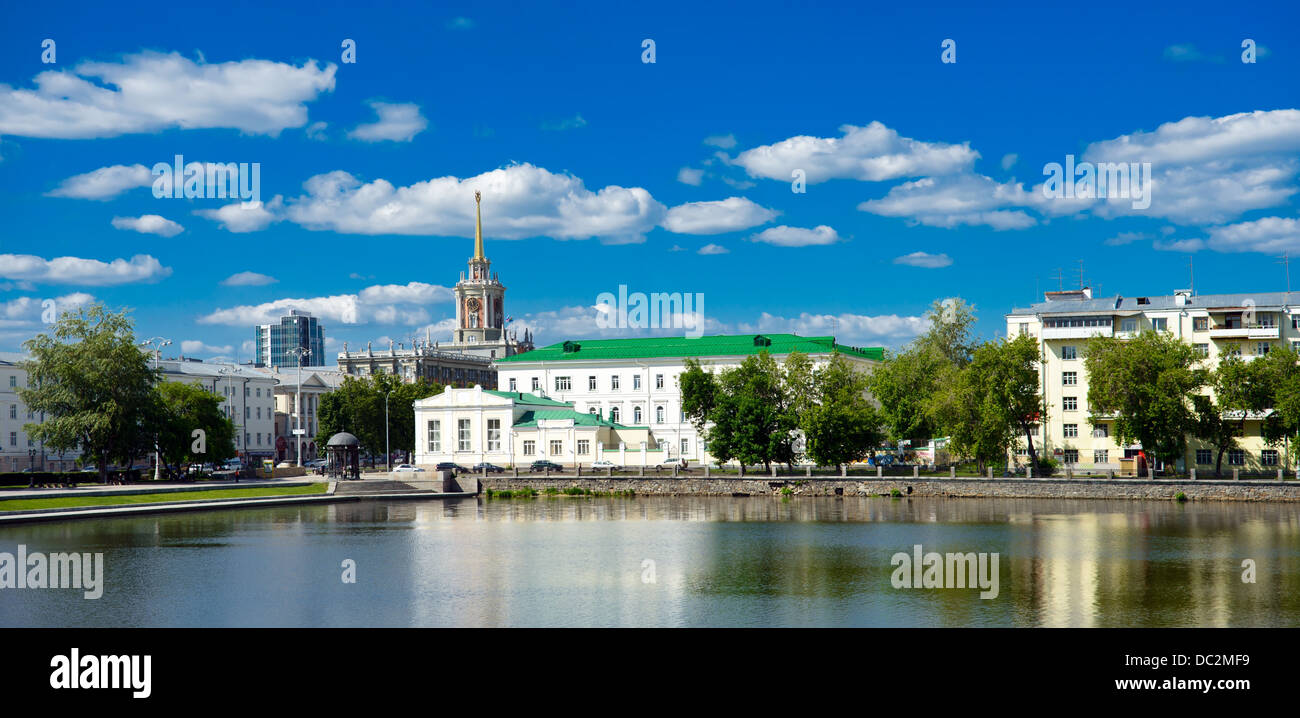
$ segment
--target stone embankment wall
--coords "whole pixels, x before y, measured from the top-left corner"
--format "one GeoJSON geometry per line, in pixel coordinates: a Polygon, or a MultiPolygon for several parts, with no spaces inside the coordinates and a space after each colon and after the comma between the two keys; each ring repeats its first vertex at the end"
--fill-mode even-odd
{"type": "Polygon", "coordinates": [[[1179,481],[1120,479],[1039,479],[913,478],[909,477],[800,479],[794,478],[662,478],[654,477],[592,478],[493,475],[481,480],[482,490],[508,490],[580,487],[596,492],[631,491],[638,495],[783,496],[787,488],[796,496],[858,496],[889,495],[894,489],[905,495],[935,497],[1000,498],[1050,498],[1172,500],[1181,492],[1191,501],[1300,501],[1300,481],[1236,481],[1214,480],[1179,481]]]}

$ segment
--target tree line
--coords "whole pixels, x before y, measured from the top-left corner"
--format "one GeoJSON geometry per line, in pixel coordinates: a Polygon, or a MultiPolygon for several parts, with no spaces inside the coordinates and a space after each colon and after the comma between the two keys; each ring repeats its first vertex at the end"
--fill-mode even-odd
{"type": "Polygon", "coordinates": [[[444,385],[421,378],[413,383],[403,383],[399,376],[391,374],[375,374],[364,377],[345,377],[341,386],[333,392],[322,395],[319,402],[317,446],[324,448],[335,433],[346,432],[356,436],[363,448],[372,455],[382,455],[386,447],[385,432],[387,427],[387,443],[391,450],[409,455],[414,452],[416,435],[413,403],[418,400],[441,393],[444,385]],[[385,415],[385,398],[387,394],[387,419],[385,415]]]}

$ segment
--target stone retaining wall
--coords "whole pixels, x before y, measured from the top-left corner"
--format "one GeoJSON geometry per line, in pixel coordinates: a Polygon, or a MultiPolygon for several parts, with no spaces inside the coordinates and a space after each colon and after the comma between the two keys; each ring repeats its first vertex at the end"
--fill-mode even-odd
{"type": "Polygon", "coordinates": [[[517,477],[496,475],[481,480],[482,490],[507,490],[579,487],[598,492],[631,491],[639,495],[782,496],[788,487],[794,496],[865,496],[889,494],[896,489],[905,495],[982,498],[1053,498],[1171,500],[1181,491],[1191,501],[1300,501],[1300,481],[1181,481],[1117,479],[964,479],[931,478],[915,479],[909,477],[845,479],[749,478],[637,478],[517,477]]]}

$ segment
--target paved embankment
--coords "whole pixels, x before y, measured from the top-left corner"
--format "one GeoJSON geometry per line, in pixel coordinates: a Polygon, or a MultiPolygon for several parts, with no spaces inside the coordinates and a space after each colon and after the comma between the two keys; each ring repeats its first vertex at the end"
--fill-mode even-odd
{"type": "Polygon", "coordinates": [[[743,478],[573,477],[515,477],[498,475],[480,480],[484,491],[559,488],[575,486],[598,492],[631,491],[638,495],[694,495],[739,496],[784,495],[787,488],[794,496],[867,496],[889,494],[894,490],[913,496],[984,498],[1050,498],[1172,500],[1181,492],[1191,501],[1300,501],[1300,481],[1083,479],[1050,478],[1046,479],[922,478],[902,477],[820,478],[781,477],[743,478]]]}

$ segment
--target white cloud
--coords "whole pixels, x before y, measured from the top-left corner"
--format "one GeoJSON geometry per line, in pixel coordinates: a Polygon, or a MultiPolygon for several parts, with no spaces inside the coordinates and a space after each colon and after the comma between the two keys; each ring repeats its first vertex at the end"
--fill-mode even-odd
{"type": "Polygon", "coordinates": [[[194,210],[195,215],[219,222],[222,228],[233,233],[245,233],[261,231],[271,224],[283,220],[283,198],[277,194],[269,203],[255,202],[246,207],[241,201],[225,205],[217,209],[194,210]]]}
{"type": "Polygon", "coordinates": [[[923,225],[950,228],[962,225],[987,225],[996,230],[1019,229],[1035,225],[1038,221],[1021,210],[1006,209],[1010,207],[1034,205],[1038,200],[1024,190],[1020,183],[999,183],[985,176],[968,174],[937,178],[929,177],[901,184],[892,188],[884,198],[864,202],[857,206],[860,210],[883,216],[902,217],[923,225]]]}
{"type": "MultiPolygon", "coordinates": [[[[40,323],[46,311],[46,298],[24,296],[0,303],[0,328],[18,329],[23,328],[36,328],[40,323]]],[[[94,296],[84,293],[73,293],[53,298],[55,316],[67,311],[72,311],[95,301],[94,296]]]]}
{"type": "Polygon", "coordinates": [[[462,179],[449,175],[398,188],[382,178],[365,184],[346,172],[337,171],[312,177],[304,184],[307,194],[289,203],[287,218],[309,229],[368,235],[387,234],[473,237],[474,227],[474,190],[482,190],[486,232],[490,238],[511,239],[545,236],[561,239],[583,239],[597,237],[610,243],[644,241],[644,235],[658,224],[667,210],[644,189],[610,185],[592,193],[579,178],[568,174],[557,174],[525,162],[462,179]]]}
{"type": "Polygon", "coordinates": [[[209,345],[199,340],[183,340],[181,343],[181,349],[183,353],[191,356],[200,354],[217,355],[228,355],[233,353],[234,349],[233,345],[227,345],[219,346],[209,345]]]}
{"type": "Polygon", "coordinates": [[[427,128],[428,120],[421,115],[419,104],[409,103],[388,103],[377,101],[371,101],[367,103],[378,114],[378,120],[373,123],[359,125],[348,133],[348,137],[369,142],[388,141],[409,142],[418,134],[427,128]]]}
{"type": "Polygon", "coordinates": [[[703,140],[704,144],[724,149],[729,149],[733,148],[737,145],[737,141],[733,134],[729,134],[723,135],[715,135],[707,137],[703,140]]]}
{"type": "Polygon", "coordinates": [[[711,243],[705,245],[698,250],[697,254],[702,255],[717,255],[728,254],[729,250],[725,247],[720,245],[711,243]]]}
{"type": "Polygon", "coordinates": [[[766,223],[776,217],[780,212],[765,208],[743,197],[732,197],[725,200],[688,203],[674,207],[668,211],[662,226],[672,232],[683,234],[716,234],[746,229],[766,223]]]}
{"type": "Polygon", "coordinates": [[[129,260],[118,258],[106,263],[98,260],[73,257],[59,257],[47,260],[37,256],[4,254],[0,258],[0,278],[30,281],[45,284],[73,284],[91,286],[107,286],[138,282],[155,282],[172,274],[171,268],[163,267],[156,258],[148,255],[135,255],[129,260]]]}
{"type": "Polygon", "coordinates": [[[880,181],[919,176],[945,174],[968,170],[979,155],[965,143],[959,145],[925,142],[904,137],[879,122],[872,122],[866,128],[845,124],[839,128],[844,136],[836,138],[796,136],[771,145],[756,147],[740,153],[733,162],[742,167],[752,176],[790,182],[794,169],[805,171],[807,183],[812,184],[834,179],[854,179],[868,181],[880,181]]]}
{"type": "Polygon", "coordinates": [[[1211,228],[1206,245],[1211,249],[1222,252],[1258,252],[1277,255],[1285,252],[1293,254],[1300,252],[1300,218],[1265,217],[1258,220],[1211,228]]]}
{"type": "Polygon", "coordinates": [[[305,136],[309,139],[316,140],[322,140],[327,139],[325,131],[329,123],[322,121],[318,121],[307,126],[304,131],[305,136]]]}
{"type": "Polygon", "coordinates": [[[1108,246],[1121,246],[1129,244],[1133,242],[1148,239],[1152,239],[1152,236],[1143,232],[1122,232],[1104,241],[1104,244],[1108,246]]]}
{"type": "Polygon", "coordinates": [[[154,234],[165,237],[171,237],[185,230],[182,226],[159,215],[148,214],[137,217],[115,217],[110,221],[113,227],[122,230],[129,230],[147,234],[154,234]]]}
{"type": "Polygon", "coordinates": [[[1004,155],[1000,162],[1001,166],[1004,170],[1008,170],[1017,163],[1019,158],[1017,153],[1009,153],[1004,155]]]}
{"type": "Polygon", "coordinates": [[[930,324],[924,316],[878,315],[874,316],[843,313],[838,315],[801,313],[797,318],[787,318],[763,312],[756,324],[740,323],[737,329],[742,333],[783,333],[796,332],[804,336],[834,335],[838,342],[853,346],[895,346],[903,344],[925,331],[930,324]]]}
{"type": "Polygon", "coordinates": [[[923,251],[918,251],[897,257],[892,261],[897,264],[929,269],[942,268],[947,267],[952,265],[952,260],[946,253],[934,254],[930,254],[923,251]]]}
{"type": "Polygon", "coordinates": [[[573,117],[560,120],[543,122],[540,128],[545,131],[561,131],[585,127],[588,123],[580,114],[573,117]]]}
{"type": "Polygon", "coordinates": [[[412,326],[428,323],[430,315],[423,305],[449,301],[454,294],[449,288],[416,282],[405,285],[375,285],[365,288],[359,293],[297,299],[281,299],[255,305],[246,305],[220,309],[199,318],[198,323],[238,326],[273,322],[293,309],[306,310],[321,319],[347,325],[356,324],[374,324],[412,326]]]}
{"type": "Polygon", "coordinates": [[[821,245],[828,245],[838,242],[842,239],[834,229],[826,225],[820,225],[812,229],[793,227],[782,225],[767,229],[749,238],[750,241],[759,242],[788,247],[795,247],[821,245]]]}
{"type": "Polygon", "coordinates": [[[677,177],[677,181],[692,186],[699,186],[702,182],[704,174],[703,170],[686,167],[682,167],[679,171],[677,177]]]}
{"type": "Polygon", "coordinates": [[[154,178],[149,168],[139,164],[129,166],[117,165],[100,168],[91,172],[67,178],[56,188],[45,196],[102,200],[113,198],[132,188],[151,186],[154,178]]]}
{"type": "Polygon", "coordinates": [[[154,132],[170,129],[233,128],[249,134],[277,135],[285,128],[303,126],[307,120],[306,104],[334,88],[336,66],[328,63],[323,69],[311,60],[301,66],[255,59],[213,64],[193,61],[176,53],[145,52],[123,57],[120,62],[84,62],[69,70],[47,70],[34,76],[35,89],[19,89],[0,83],[0,135],[72,139],[110,137],[131,133],[154,132]]]}
{"type": "Polygon", "coordinates": [[[232,275],[221,282],[221,286],[263,286],[277,282],[278,280],[271,276],[249,271],[244,271],[232,275]]]}

